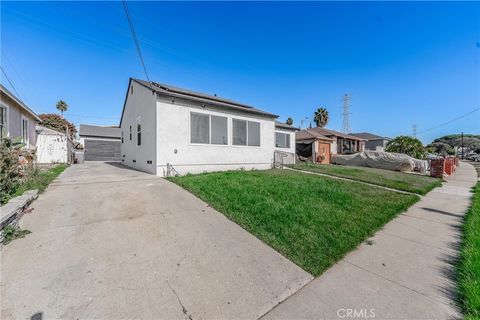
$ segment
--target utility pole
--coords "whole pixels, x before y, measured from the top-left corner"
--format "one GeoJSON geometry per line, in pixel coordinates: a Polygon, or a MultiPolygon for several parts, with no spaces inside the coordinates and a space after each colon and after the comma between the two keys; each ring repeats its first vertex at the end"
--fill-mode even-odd
{"type": "Polygon", "coordinates": [[[415,139],[417,136],[417,126],[415,123],[412,127],[412,135],[415,139]]]}
{"type": "Polygon", "coordinates": [[[461,143],[462,151],[461,149],[462,160],[464,160],[464,135],[462,130],[461,137],[461,143]]]}

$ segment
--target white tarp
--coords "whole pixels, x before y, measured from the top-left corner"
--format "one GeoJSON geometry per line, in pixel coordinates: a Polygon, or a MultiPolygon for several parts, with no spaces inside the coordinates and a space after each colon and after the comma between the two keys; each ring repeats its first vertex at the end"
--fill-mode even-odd
{"type": "Polygon", "coordinates": [[[336,164],[354,166],[359,166],[376,168],[388,170],[410,172],[417,168],[418,171],[425,172],[426,168],[426,161],[415,159],[407,155],[376,151],[363,151],[361,152],[349,155],[332,155],[332,162],[336,164]]]}

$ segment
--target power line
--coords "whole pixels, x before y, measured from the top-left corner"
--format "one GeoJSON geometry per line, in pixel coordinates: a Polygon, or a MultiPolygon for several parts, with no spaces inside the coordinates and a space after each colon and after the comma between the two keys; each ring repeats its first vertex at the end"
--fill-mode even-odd
{"type": "Polygon", "coordinates": [[[460,116],[445,122],[430,128],[420,131],[416,132],[418,136],[418,134],[427,132],[438,128],[451,123],[455,121],[459,120],[468,116],[469,115],[474,113],[480,110],[480,108],[477,108],[473,110],[460,116]]]}
{"type": "Polygon", "coordinates": [[[10,80],[3,68],[1,65],[0,68],[5,77],[9,83],[11,87],[12,87],[16,94],[19,99],[22,100],[20,95],[13,84],[10,80]]]}
{"type": "Polygon", "coordinates": [[[130,28],[131,33],[134,40],[138,55],[141,61],[147,80],[151,86],[150,78],[149,78],[146,66],[144,61],[139,42],[138,38],[136,34],[132,19],[129,12],[126,0],[122,0],[123,5],[126,15],[130,28]]]}

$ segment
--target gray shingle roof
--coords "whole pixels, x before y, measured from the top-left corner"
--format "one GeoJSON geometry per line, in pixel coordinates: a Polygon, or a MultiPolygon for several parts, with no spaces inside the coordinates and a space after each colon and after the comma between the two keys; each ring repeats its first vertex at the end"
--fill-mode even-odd
{"type": "Polygon", "coordinates": [[[364,132],[360,133],[351,133],[349,134],[366,140],[391,140],[390,138],[386,137],[384,137],[373,134],[367,132],[364,132]]]}
{"type": "Polygon", "coordinates": [[[119,127],[99,126],[80,124],[79,135],[81,137],[90,136],[88,137],[110,138],[116,138],[120,139],[121,135],[121,130],[119,127]]]}
{"type": "Polygon", "coordinates": [[[245,112],[266,116],[277,118],[279,116],[253,107],[248,105],[231,100],[212,95],[210,95],[172,86],[165,84],[154,82],[150,83],[146,81],[137,79],[131,79],[134,81],[150,89],[152,89],[156,92],[162,95],[183,98],[217,106],[228,108],[245,112]]]}

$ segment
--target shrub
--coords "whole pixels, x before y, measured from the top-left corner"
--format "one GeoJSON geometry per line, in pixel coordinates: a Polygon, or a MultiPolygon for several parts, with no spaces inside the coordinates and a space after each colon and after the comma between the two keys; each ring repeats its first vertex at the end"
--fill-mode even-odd
{"type": "Polygon", "coordinates": [[[28,151],[22,149],[23,144],[17,141],[15,141],[9,138],[5,138],[0,143],[0,204],[7,203],[11,195],[15,193],[20,184],[27,178],[29,172],[33,171],[33,162],[34,156],[28,151]]]}
{"type": "Polygon", "coordinates": [[[10,197],[11,194],[15,192],[18,187],[20,183],[20,170],[18,153],[15,150],[14,144],[11,139],[4,139],[0,144],[0,204],[6,203],[10,197]]]}

